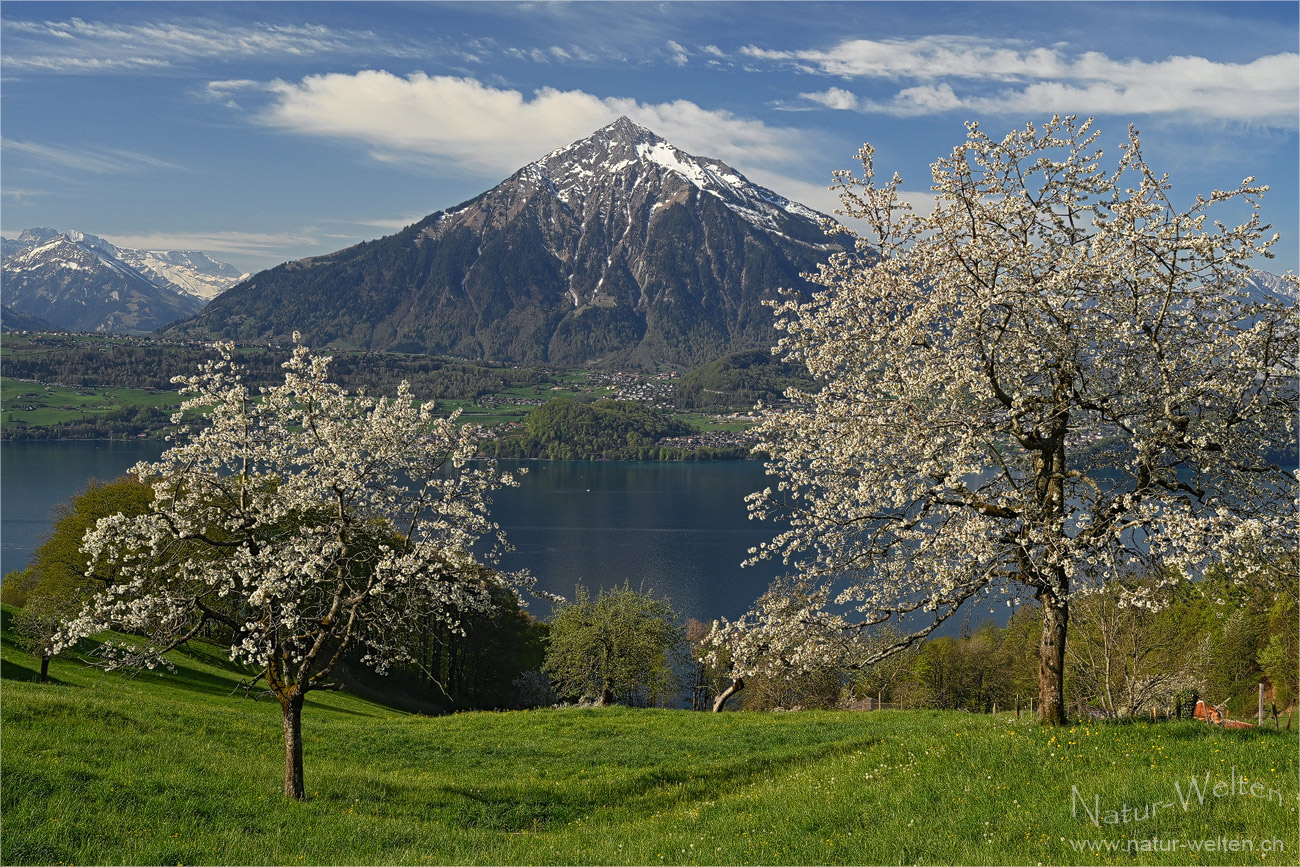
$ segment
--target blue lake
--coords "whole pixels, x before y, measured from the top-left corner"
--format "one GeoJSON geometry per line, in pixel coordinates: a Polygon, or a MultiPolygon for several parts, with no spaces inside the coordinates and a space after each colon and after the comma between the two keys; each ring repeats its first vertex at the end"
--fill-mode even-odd
{"type": "MultiPolygon", "coordinates": [[[[578,583],[592,590],[627,583],[668,597],[682,615],[708,621],[718,616],[739,617],[779,571],[775,566],[740,568],[749,548],[772,536],[776,526],[748,520],[743,496],[767,485],[761,463],[736,461],[711,463],[523,462],[528,469],[519,487],[496,492],[492,513],[515,548],[500,564],[506,569],[528,568],[538,579],[539,588],[571,598],[578,583]]],[[[0,443],[0,570],[23,569],[50,526],[51,510],[82,488],[90,477],[112,480],[139,461],[157,459],[164,444],[150,441],[40,441],[0,443]]],[[[534,601],[531,610],[544,617],[547,606],[534,601]]]]}

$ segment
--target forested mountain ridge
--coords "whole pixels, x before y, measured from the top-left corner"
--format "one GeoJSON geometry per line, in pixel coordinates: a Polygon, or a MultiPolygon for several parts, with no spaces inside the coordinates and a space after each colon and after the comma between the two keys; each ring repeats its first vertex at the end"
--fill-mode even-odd
{"type": "Polygon", "coordinates": [[[451,210],[438,212],[392,236],[262,272],[224,293],[195,318],[170,328],[170,334],[240,340],[282,340],[298,329],[310,344],[420,352],[532,364],[576,365],[593,361],[695,365],[739,349],[768,348],[774,341],[771,311],[762,305],[783,287],[810,288],[801,276],[847,245],[843,237],[825,235],[817,213],[754,184],[719,161],[687,155],[642,126],[622,119],[519,170],[499,186],[451,210]]]}

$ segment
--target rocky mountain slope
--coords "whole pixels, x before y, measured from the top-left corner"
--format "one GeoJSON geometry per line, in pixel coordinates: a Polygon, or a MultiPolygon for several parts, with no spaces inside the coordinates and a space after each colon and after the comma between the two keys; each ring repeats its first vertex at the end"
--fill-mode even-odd
{"type": "Polygon", "coordinates": [[[17,312],[6,304],[0,304],[0,331],[42,331],[57,330],[47,321],[41,318],[17,312]]]}
{"type": "Polygon", "coordinates": [[[846,245],[842,236],[826,236],[817,213],[750,182],[722,162],[685,153],[643,127],[623,117],[586,138],[546,155],[473,200],[430,216],[392,236],[261,272],[216,298],[199,316],[170,330],[176,334],[234,339],[286,339],[297,329],[312,343],[442,354],[525,363],[578,364],[598,360],[693,365],[739,349],[766,348],[774,341],[771,310],[761,305],[782,287],[810,288],[800,276],[846,245]]]}

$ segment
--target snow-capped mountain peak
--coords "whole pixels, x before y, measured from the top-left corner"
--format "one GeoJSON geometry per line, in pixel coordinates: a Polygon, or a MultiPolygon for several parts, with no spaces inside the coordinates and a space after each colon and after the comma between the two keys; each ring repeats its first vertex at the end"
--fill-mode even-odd
{"type": "Polygon", "coordinates": [[[655,196],[664,202],[689,192],[688,187],[710,194],[750,222],[769,231],[782,233],[789,216],[820,223],[824,215],[749,181],[742,174],[718,159],[693,156],[625,116],[586,137],[554,151],[526,167],[522,172],[535,172],[554,188],[557,196],[578,214],[588,198],[607,199],[615,189],[624,192],[639,185],[658,182],[655,196]]]}
{"type": "Polygon", "coordinates": [[[236,286],[175,332],[193,336],[278,339],[294,322],[340,323],[331,335],[345,333],[364,346],[518,361],[574,365],[612,359],[687,365],[705,362],[728,350],[770,347],[775,339],[770,311],[763,305],[783,287],[812,291],[803,276],[849,245],[842,235],[827,235],[818,214],[750,181],[718,159],[692,156],[629,118],[620,118],[584,138],[550,152],[473,199],[431,215],[390,237],[263,272],[236,286]]]}

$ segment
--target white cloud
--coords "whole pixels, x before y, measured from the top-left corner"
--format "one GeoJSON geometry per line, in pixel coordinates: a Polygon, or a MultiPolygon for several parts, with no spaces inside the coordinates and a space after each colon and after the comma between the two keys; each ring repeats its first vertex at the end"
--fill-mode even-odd
{"type": "MultiPolygon", "coordinates": [[[[890,104],[880,106],[879,110],[893,114],[909,115],[938,113],[955,110],[969,106],[958,97],[949,83],[928,84],[905,88],[899,91],[890,104]]],[[[863,102],[863,107],[867,107],[871,103],[863,102]]]]}
{"type": "MultiPolygon", "coordinates": [[[[519,60],[530,60],[534,62],[546,64],[553,61],[566,62],[593,62],[599,59],[598,55],[577,45],[571,44],[567,46],[553,45],[545,49],[537,48],[526,49],[515,47],[503,49],[501,53],[519,60]]],[[[482,57],[474,56],[475,60],[482,62],[482,57]]]]}
{"type": "Polygon", "coordinates": [[[4,56],[4,66],[11,70],[22,69],[26,70],[63,73],[86,73],[128,71],[138,71],[148,69],[163,69],[169,67],[170,63],[158,58],[133,56],[116,58],[106,57],[86,57],[40,54],[15,56],[8,54],[4,56]]]}
{"type": "MultiPolygon", "coordinates": [[[[1175,83],[1156,75],[1148,79],[1127,84],[1107,82],[1070,83],[1051,81],[1035,83],[1021,88],[1008,88],[991,95],[959,95],[949,83],[928,84],[905,88],[886,101],[859,100],[858,109],[902,116],[926,115],[956,110],[993,114],[1056,113],[1141,115],[1146,114],[1187,115],[1199,120],[1208,118],[1261,123],[1295,129],[1299,104],[1294,83],[1288,87],[1281,78],[1271,86],[1252,90],[1236,89],[1227,80],[1198,82],[1188,78],[1175,83]]],[[[1300,80],[1300,68],[1292,61],[1289,73],[1292,81],[1300,80]]]]}
{"type": "Polygon", "coordinates": [[[994,113],[1185,114],[1197,117],[1261,122],[1294,127],[1300,107],[1300,53],[1268,55],[1245,63],[1226,63],[1195,56],[1176,56],[1157,61],[1117,60],[1097,51],[1070,54],[1065,46],[1035,47],[1016,40],[994,40],[964,36],[928,36],[911,40],[847,40],[828,50],[780,51],[747,46],[741,52],[754,59],[793,64],[804,71],[846,78],[917,82],[884,99],[865,99],[839,87],[800,95],[807,100],[835,109],[869,111],[903,116],[931,114],[960,110],[994,113]]]}
{"type": "Polygon", "coordinates": [[[580,61],[587,62],[593,62],[598,60],[598,56],[592,52],[588,51],[577,45],[570,45],[567,50],[572,57],[580,61]]]}
{"type": "Polygon", "coordinates": [[[670,39],[666,44],[670,58],[675,65],[680,66],[684,66],[688,63],[690,55],[682,45],[670,39]]]}
{"type": "Polygon", "coordinates": [[[761,122],[742,119],[727,111],[706,109],[686,100],[648,105],[629,98],[603,98],[578,90],[539,89],[529,97],[517,90],[493,88],[471,78],[414,74],[403,78],[384,71],[364,71],[353,74],[312,75],[298,82],[275,81],[269,87],[273,101],[259,117],[266,124],[297,133],[355,141],[371,147],[377,159],[406,160],[413,155],[443,159],[490,176],[517,169],[547,151],[582,137],[625,114],[689,151],[747,165],[791,159],[799,155],[803,138],[798,131],[768,127],[761,122]]]}
{"type": "Polygon", "coordinates": [[[806,100],[820,104],[828,108],[839,110],[853,110],[859,108],[859,101],[856,95],[842,88],[832,87],[823,92],[800,93],[800,97],[806,100]]]}

